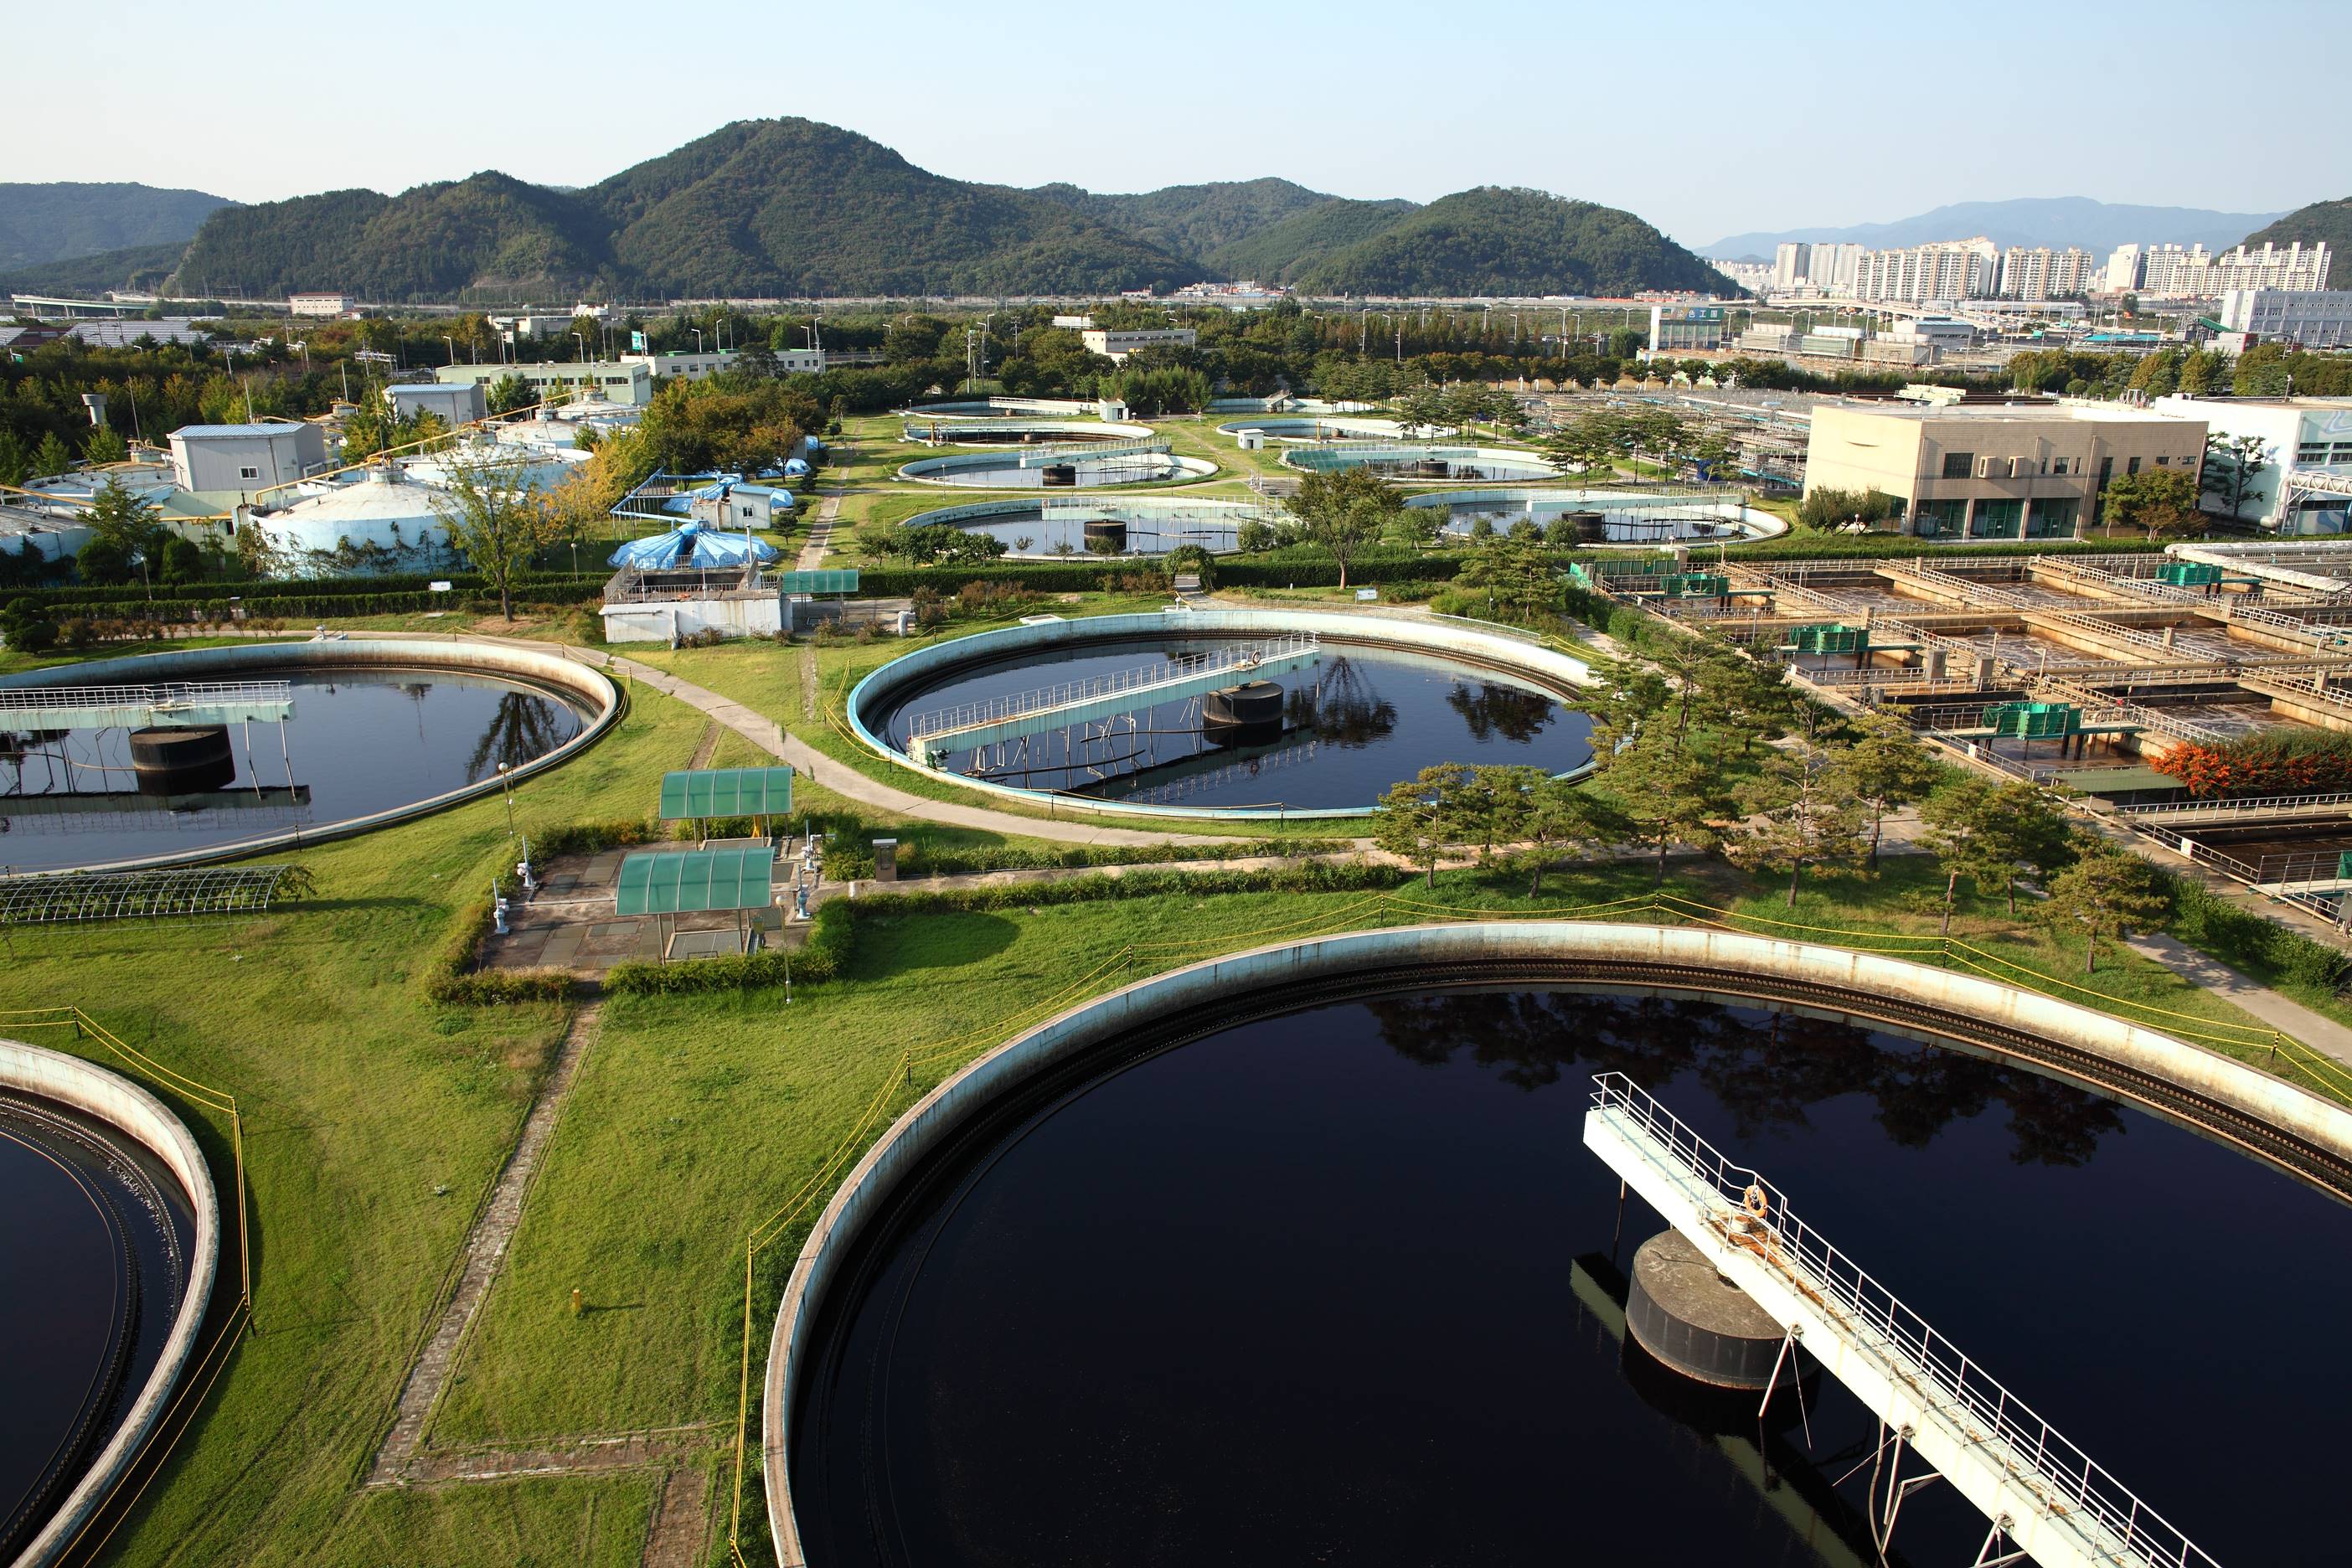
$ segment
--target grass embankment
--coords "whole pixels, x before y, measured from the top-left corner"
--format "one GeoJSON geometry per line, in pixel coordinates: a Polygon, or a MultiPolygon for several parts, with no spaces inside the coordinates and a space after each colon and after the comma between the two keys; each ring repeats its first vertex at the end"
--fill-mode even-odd
{"type": "MultiPolygon", "coordinates": [[[[422,976],[459,910],[509,856],[501,803],[491,801],[298,857],[320,874],[322,899],[254,921],[140,923],[12,931],[0,1007],[80,1004],[168,1066],[236,1093],[247,1113],[258,1333],[241,1345],[202,1417],[118,1542],[121,1561],[447,1564],[635,1562],[654,1480],[643,1475],[362,1493],[357,1487],[474,1208],[498,1170],[566,1017],[555,1005],[466,1013],[425,1001],[422,976]]],[[[878,1091],[884,1119],[963,1062],[1055,1006],[1160,969],[1257,942],[1472,910],[1553,912],[1646,892],[1648,868],[1610,865],[1566,874],[1531,901],[1517,879],[1457,873],[1381,898],[1351,893],[1181,894],[961,912],[874,906],[839,979],[799,993],[612,998],[509,1256],[429,1436],[436,1445],[577,1436],[709,1420],[732,1430],[744,1237],[799,1188],[821,1203],[831,1157],[873,1133],[859,1124],[878,1091]]],[[[641,689],[617,732],[577,761],[521,786],[519,812],[527,826],[643,813],[659,773],[690,757],[705,733],[703,717],[641,689]]],[[[1932,931],[1930,866],[1893,860],[1879,881],[1807,891],[1791,915],[1771,888],[1716,867],[1677,876],[1673,889],[1705,903],[1808,925],[1932,931]]],[[[2080,949],[1971,902],[1960,932],[2071,995],[2080,949]]],[[[782,649],[718,648],[679,654],[681,672],[791,710],[799,687],[782,649]]],[[[2233,1009],[2147,963],[2121,958],[2091,983],[2107,996],[2241,1026],[2233,1009]]],[[[798,1237],[788,1226],[761,1258],[763,1289],[772,1288],[798,1237]]],[[[749,760],[742,743],[724,738],[714,760],[749,760]]]]}

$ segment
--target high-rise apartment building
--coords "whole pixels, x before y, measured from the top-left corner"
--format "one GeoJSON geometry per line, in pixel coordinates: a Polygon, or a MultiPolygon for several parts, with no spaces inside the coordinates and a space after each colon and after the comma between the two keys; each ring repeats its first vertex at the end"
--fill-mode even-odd
{"type": "Polygon", "coordinates": [[[1931,243],[1905,248],[1864,251],[1860,258],[1853,294],[1860,300],[1915,302],[1959,300],[1995,295],[2000,280],[2001,252],[1989,237],[1979,237],[1965,240],[1931,243]]]}
{"type": "Polygon", "coordinates": [[[2011,247],[2002,253],[1997,292],[2001,299],[2037,300],[2075,297],[2088,292],[2100,270],[2090,253],[2076,247],[2056,251],[2048,247],[2011,247]]]}
{"type": "Polygon", "coordinates": [[[2105,268],[2104,286],[2110,292],[2136,291],[2165,298],[2219,298],[2229,291],[2264,289],[2311,290],[2325,289],[2331,258],[2325,241],[2308,247],[2297,241],[2284,247],[2267,242],[2257,251],[2242,246],[2217,258],[2200,245],[2123,246],[2112,252],[2105,268]]]}

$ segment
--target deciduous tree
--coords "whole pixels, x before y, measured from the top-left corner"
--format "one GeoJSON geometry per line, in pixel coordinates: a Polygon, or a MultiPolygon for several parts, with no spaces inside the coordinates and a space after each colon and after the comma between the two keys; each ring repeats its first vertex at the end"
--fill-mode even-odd
{"type": "Polygon", "coordinates": [[[556,538],[559,524],[541,494],[528,485],[517,465],[454,464],[433,506],[454,544],[498,592],[503,617],[511,623],[513,580],[538,552],[556,538]]]}
{"type": "Polygon", "coordinates": [[[1366,467],[1312,473],[1302,481],[1299,490],[1286,501],[1286,508],[1300,520],[1307,538],[1331,554],[1339,565],[1340,589],[1347,588],[1349,565],[1378,541],[1403,507],[1402,495],[1366,467]]]}

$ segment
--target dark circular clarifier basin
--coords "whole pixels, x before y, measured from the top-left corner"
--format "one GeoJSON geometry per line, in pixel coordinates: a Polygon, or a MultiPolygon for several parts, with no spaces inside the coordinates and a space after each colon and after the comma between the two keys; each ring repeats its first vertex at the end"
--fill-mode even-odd
{"type": "Polygon", "coordinates": [[[12,1561],[75,1486],[153,1373],[184,1298],[194,1222],[174,1177],[133,1142],[57,1103],[0,1091],[0,1562],[12,1561]]]}
{"type": "MultiPolygon", "coordinates": [[[[2273,1565],[2341,1563],[2344,1538],[2330,1511],[2345,1378],[2331,1353],[2352,1276],[2347,1210],[2285,1174],[2150,1114],[2017,1066],[1808,1012],[1542,984],[1427,988],[1391,977],[1364,999],[1157,1022],[1005,1095],[945,1141],[866,1219],[817,1310],[791,1420],[793,1504],[811,1568],[1235,1564],[1841,1563],[1878,1560],[1862,1519],[1890,1482],[1872,1469],[1875,1419],[1827,1374],[1782,1383],[1760,1421],[1754,1389],[1703,1395],[1627,1338],[1625,1305],[1636,1247],[1665,1227],[1580,1141],[1592,1072],[1626,1072],[1732,1158],[1756,1167],[1820,1231],[2221,1561],[2273,1565]]],[[[1907,1495],[1889,1562],[1969,1563],[1988,1526],[1948,1485],[1907,1495]]]]}
{"type": "MultiPolygon", "coordinates": [[[[1314,665],[1224,689],[948,757],[950,771],[1017,787],[1177,807],[1323,810],[1370,807],[1391,785],[1441,762],[1535,766],[1557,774],[1590,761],[1590,718],[1532,679],[1447,654],[1331,641],[1314,665]]],[[[1112,638],[958,666],[890,695],[867,723],[902,750],[918,717],[1126,673],[1259,639],[1195,635],[1150,639],[1112,638]]]]}

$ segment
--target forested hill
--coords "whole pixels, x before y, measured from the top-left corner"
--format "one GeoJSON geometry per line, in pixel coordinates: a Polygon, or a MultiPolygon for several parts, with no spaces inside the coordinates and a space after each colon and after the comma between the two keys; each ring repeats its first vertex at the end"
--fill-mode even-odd
{"type": "Polygon", "coordinates": [[[1631,213],[1530,190],[1482,186],[1444,197],[1302,269],[1294,285],[1308,292],[1352,295],[1443,296],[1578,294],[1621,295],[1646,289],[1693,290],[1736,296],[1739,289],[1713,268],[1631,213]]]}
{"type": "Polygon", "coordinates": [[[377,300],[452,297],[469,289],[525,296],[588,289],[637,296],[733,296],[1105,291],[1189,282],[1198,268],[1036,194],[940,178],[866,138],[803,119],[738,122],[584,189],[561,193],[491,172],[388,197],[370,191],[338,192],[222,212],[205,224],[184,259],[174,285],[184,289],[260,295],[331,289],[377,300]]]}
{"type": "Polygon", "coordinates": [[[214,212],[184,255],[170,287],[192,295],[266,297],[317,289],[387,303],[458,299],[560,300],[577,292],[625,298],[1091,294],[1247,276],[1339,293],[1622,292],[1643,289],[1735,291],[1727,281],[1632,215],[1534,192],[1486,188],[1459,193],[1432,205],[1334,198],[1276,177],[1105,196],[1066,185],[1027,190],[942,178],[864,136],[803,119],[740,121],[586,188],[557,191],[492,171],[389,196],[363,189],[335,192],[214,212]]]}
{"type": "Polygon", "coordinates": [[[1244,241],[1300,213],[1337,200],[1285,179],[1267,177],[1248,181],[1171,186],[1145,193],[1124,195],[1093,194],[1073,184],[1060,184],[1036,187],[1034,194],[1067,206],[1108,226],[1178,257],[1205,262],[1222,248],[1244,241]]]}
{"type": "Polygon", "coordinates": [[[2352,197],[2315,203],[2292,212],[2245,237],[2244,244],[2257,247],[2267,242],[2284,246],[2299,240],[2306,245],[2325,241],[2331,248],[2328,288],[2337,289],[2352,289],[2352,197]]]}
{"type": "Polygon", "coordinates": [[[0,271],[9,271],[130,247],[148,247],[187,241],[210,213],[232,205],[224,198],[194,190],[156,188],[138,184],[46,183],[42,184],[0,184],[0,271]]]}

